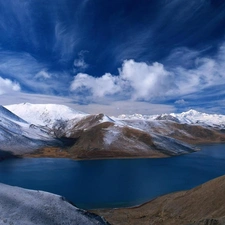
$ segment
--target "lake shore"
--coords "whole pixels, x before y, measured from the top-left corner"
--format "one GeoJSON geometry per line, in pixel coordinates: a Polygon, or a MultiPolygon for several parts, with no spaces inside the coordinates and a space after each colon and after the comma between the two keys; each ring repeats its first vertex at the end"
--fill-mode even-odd
{"type": "Polygon", "coordinates": [[[169,194],[159,197],[141,205],[136,207],[115,209],[90,210],[91,211],[105,218],[109,222],[114,225],[134,225],[138,224],[165,225],[184,225],[188,224],[193,225],[200,225],[213,224],[220,225],[225,224],[225,208],[224,204],[225,200],[225,175],[212,180],[188,191],[182,191],[169,194]]]}

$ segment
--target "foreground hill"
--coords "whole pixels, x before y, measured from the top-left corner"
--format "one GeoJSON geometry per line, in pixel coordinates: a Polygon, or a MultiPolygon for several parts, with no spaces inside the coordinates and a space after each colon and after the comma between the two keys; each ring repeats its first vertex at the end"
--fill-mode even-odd
{"type": "Polygon", "coordinates": [[[183,191],[166,195],[155,199],[149,202],[138,207],[132,208],[118,209],[96,210],[94,212],[100,215],[105,217],[111,224],[116,225],[133,225],[140,224],[145,225],[149,224],[154,225],[219,225],[225,225],[225,176],[222,176],[197,187],[193,189],[187,191],[183,191]]]}
{"type": "Polygon", "coordinates": [[[23,225],[27,224],[32,225],[63,225],[78,225],[82,224],[95,225],[104,225],[108,224],[104,219],[94,214],[89,213],[83,210],[77,208],[68,202],[62,197],[57,195],[41,191],[37,191],[29,190],[17,187],[13,187],[5,184],[0,184],[0,224],[10,224],[23,225]]]}

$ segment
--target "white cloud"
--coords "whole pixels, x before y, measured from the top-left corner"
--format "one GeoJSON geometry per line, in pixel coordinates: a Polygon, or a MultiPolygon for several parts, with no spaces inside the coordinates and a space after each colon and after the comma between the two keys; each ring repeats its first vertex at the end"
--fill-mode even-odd
{"type": "MultiPolygon", "coordinates": [[[[189,64],[174,65],[171,67],[166,67],[162,64],[157,62],[150,64],[143,62],[136,62],[132,59],[124,61],[119,71],[119,75],[114,75],[107,73],[101,77],[95,78],[87,74],[82,74],[80,73],[74,77],[70,90],[76,93],[76,92],[81,90],[86,91],[86,96],[92,96],[92,100],[98,97],[109,97],[110,94],[116,100],[123,98],[123,99],[142,100],[147,101],[169,99],[183,99],[186,95],[202,93],[207,89],[225,84],[225,45],[222,45],[219,49],[218,54],[214,58],[204,57],[199,57],[197,53],[185,50],[188,55],[185,56],[186,59],[190,59],[193,63],[189,64]]],[[[175,54],[172,58],[175,62],[175,54]]],[[[184,58],[179,62],[185,61],[184,58]]]]}
{"type": "Polygon", "coordinates": [[[171,89],[174,88],[174,84],[171,82],[173,78],[173,74],[167,71],[162,64],[156,62],[151,65],[141,62],[136,62],[133,60],[126,60],[123,64],[121,69],[119,70],[120,74],[120,80],[125,81],[130,87],[133,90],[131,94],[132,99],[136,100],[139,99],[149,100],[153,98],[165,96],[170,94],[171,89]]]}
{"type": "Polygon", "coordinates": [[[187,103],[184,99],[180,99],[176,101],[175,100],[175,104],[182,105],[188,104],[187,103]]]}
{"type": "Polygon", "coordinates": [[[74,62],[74,66],[78,69],[86,69],[88,66],[87,62],[86,64],[84,60],[85,59],[75,59],[74,62]]]}
{"type": "Polygon", "coordinates": [[[173,74],[167,71],[162,64],[158,63],[153,63],[152,65],[148,65],[142,62],[136,62],[133,60],[126,60],[123,64],[121,69],[119,69],[119,76],[114,76],[108,72],[101,77],[95,78],[87,74],[80,73],[75,76],[70,88],[71,91],[79,91],[83,90],[90,91],[93,97],[104,97],[107,95],[113,95],[118,94],[122,96],[127,96],[128,94],[130,99],[137,100],[148,100],[159,97],[165,96],[170,94],[172,88],[176,86],[171,82],[172,80],[173,74]]]}
{"type": "Polygon", "coordinates": [[[87,105],[82,105],[78,103],[75,103],[73,98],[56,96],[45,95],[37,94],[30,94],[19,92],[14,92],[10,94],[10,95],[6,93],[1,96],[0,101],[0,105],[4,105],[17,104],[27,102],[35,104],[59,104],[66,105],[77,110],[87,113],[92,114],[104,113],[110,116],[117,116],[123,114],[132,114],[139,113],[144,115],[157,114],[174,112],[177,110],[173,106],[164,104],[151,104],[146,102],[124,101],[120,101],[108,102],[106,105],[101,102],[95,103],[91,103],[87,105]]]}
{"type": "Polygon", "coordinates": [[[49,73],[44,70],[42,70],[38,72],[35,76],[36,79],[50,79],[51,77],[50,73],[49,73]]]}
{"type": "Polygon", "coordinates": [[[94,97],[103,97],[107,95],[111,95],[116,93],[120,91],[120,87],[117,83],[118,78],[108,73],[99,78],[95,78],[87,74],[81,73],[80,73],[75,76],[70,88],[71,91],[83,91],[90,90],[94,97]]]}
{"type": "Polygon", "coordinates": [[[65,62],[73,55],[74,51],[74,49],[78,41],[77,35],[75,27],[69,27],[64,24],[60,22],[57,22],[55,25],[55,36],[54,51],[60,54],[61,56],[60,62],[65,62]]]}
{"type": "Polygon", "coordinates": [[[86,63],[84,59],[85,55],[86,54],[90,52],[86,50],[81,50],[78,54],[78,59],[77,57],[74,61],[74,66],[73,71],[74,73],[83,71],[88,68],[89,65],[86,63]]]}
{"type": "Polygon", "coordinates": [[[22,85],[24,91],[29,90],[37,93],[46,94],[53,94],[57,93],[61,94],[67,92],[68,84],[71,80],[70,75],[65,72],[48,72],[48,65],[37,61],[34,57],[27,53],[20,53],[5,51],[0,51],[0,74],[5,77],[12,80],[15,80],[22,85]]]}
{"type": "Polygon", "coordinates": [[[10,79],[5,79],[1,77],[0,78],[0,95],[13,92],[17,92],[21,90],[19,83],[11,81],[10,79]]]}

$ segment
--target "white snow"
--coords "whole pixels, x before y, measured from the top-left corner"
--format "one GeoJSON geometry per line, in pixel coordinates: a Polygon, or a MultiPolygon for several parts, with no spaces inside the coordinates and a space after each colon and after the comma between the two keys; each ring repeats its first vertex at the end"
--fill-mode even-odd
{"type": "Polygon", "coordinates": [[[63,120],[65,121],[70,120],[76,118],[81,118],[87,115],[88,114],[82,113],[84,112],[77,111],[64,105],[48,104],[38,104],[22,103],[20,104],[8,105],[4,107],[6,108],[23,119],[27,121],[32,124],[45,126],[52,127],[52,126],[56,121],[63,120]]]}
{"type": "Polygon", "coordinates": [[[62,197],[58,195],[52,194],[47,192],[30,190],[11,186],[3,184],[0,184],[0,224],[25,225],[66,225],[78,225],[82,224],[95,225],[106,225],[107,223],[104,219],[100,217],[87,212],[78,208],[74,206],[68,202],[62,197]]]}
{"type": "MultiPolygon", "coordinates": [[[[199,112],[195,110],[192,109],[186,112],[178,113],[162,114],[162,116],[170,115],[178,119],[180,123],[195,124],[210,126],[217,127],[225,127],[225,115],[215,114],[210,114],[199,112]]],[[[144,120],[153,121],[160,115],[148,115],[135,114],[131,115],[120,115],[118,118],[118,120],[144,120]]]]}
{"type": "Polygon", "coordinates": [[[49,129],[35,126],[30,124],[16,115],[11,112],[7,109],[2,106],[0,106],[0,148],[1,150],[10,151],[16,153],[31,151],[32,151],[33,148],[37,148],[43,144],[43,141],[51,141],[49,142],[55,141],[51,134],[50,136],[49,133],[50,133],[49,129]]]}
{"type": "Polygon", "coordinates": [[[116,141],[120,137],[121,133],[121,131],[116,128],[118,126],[113,126],[115,127],[111,127],[103,130],[107,131],[104,134],[104,139],[103,139],[105,144],[108,145],[109,145],[116,141]]]}
{"type": "Polygon", "coordinates": [[[177,118],[181,123],[196,124],[206,125],[213,126],[224,126],[225,122],[225,115],[213,114],[208,114],[196,111],[197,110],[190,109],[192,110],[178,114],[173,113],[169,114],[177,118]]]}
{"type": "Polygon", "coordinates": [[[114,120],[108,116],[106,115],[104,115],[102,119],[100,121],[101,123],[108,122],[114,122],[114,120]]]}

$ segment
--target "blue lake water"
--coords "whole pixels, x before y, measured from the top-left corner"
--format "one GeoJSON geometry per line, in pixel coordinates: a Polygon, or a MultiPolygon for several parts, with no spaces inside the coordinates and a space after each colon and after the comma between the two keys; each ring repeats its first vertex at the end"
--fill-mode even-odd
{"type": "Polygon", "coordinates": [[[195,153],[175,157],[158,159],[121,159],[78,161],[66,159],[37,158],[31,159],[11,159],[0,162],[0,182],[31,189],[43,190],[62,195],[79,207],[88,209],[93,208],[116,207],[137,205],[152,199],[160,195],[180,190],[189,189],[202,183],[219,176],[225,174],[225,144],[212,145],[202,146],[202,151],[195,153]]]}

